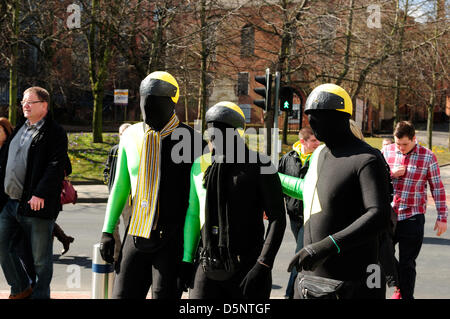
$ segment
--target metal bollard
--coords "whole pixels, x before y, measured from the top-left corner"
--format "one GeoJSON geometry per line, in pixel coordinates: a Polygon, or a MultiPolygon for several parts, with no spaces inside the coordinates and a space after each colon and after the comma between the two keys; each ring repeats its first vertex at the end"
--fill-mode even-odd
{"type": "Polygon", "coordinates": [[[114,279],[114,265],[106,262],[102,259],[100,251],[100,243],[95,244],[93,249],[92,270],[92,299],[109,299],[112,294],[114,279]]]}

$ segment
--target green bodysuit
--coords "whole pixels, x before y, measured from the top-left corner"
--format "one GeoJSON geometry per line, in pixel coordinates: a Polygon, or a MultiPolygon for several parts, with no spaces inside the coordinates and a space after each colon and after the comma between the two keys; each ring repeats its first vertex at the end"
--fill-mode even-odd
{"type": "Polygon", "coordinates": [[[184,228],[184,248],[183,261],[192,263],[199,243],[201,229],[205,222],[205,208],[206,190],[203,186],[203,177],[206,170],[211,164],[211,153],[208,153],[196,159],[192,166],[190,181],[189,207],[186,214],[186,222],[184,228]]]}
{"type": "Polygon", "coordinates": [[[126,202],[131,190],[132,198],[135,196],[139,167],[140,157],[145,130],[145,122],[141,122],[131,126],[125,130],[120,139],[115,179],[111,191],[107,205],[105,219],[102,232],[113,233],[118,220],[126,203],[126,202]]]}

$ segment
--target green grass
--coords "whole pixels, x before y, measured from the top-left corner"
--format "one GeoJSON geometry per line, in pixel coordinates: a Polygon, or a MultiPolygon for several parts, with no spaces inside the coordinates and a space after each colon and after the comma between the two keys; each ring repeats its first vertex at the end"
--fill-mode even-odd
{"type": "MultiPolygon", "coordinates": [[[[68,133],[69,143],[69,155],[72,165],[72,174],[70,177],[71,180],[77,182],[88,182],[103,183],[103,172],[110,148],[119,142],[119,137],[117,133],[103,133],[103,143],[92,143],[92,132],[84,133],[68,133]]],[[[434,146],[433,151],[436,155],[439,165],[450,164],[450,152],[446,147],[434,146]]],[[[298,139],[298,134],[288,134],[288,145],[282,145],[282,149],[281,156],[293,149],[292,146],[298,139]]],[[[375,148],[380,149],[382,142],[382,138],[377,138],[367,137],[366,142],[375,148]]],[[[263,138],[261,138],[257,146],[250,148],[254,149],[259,148],[259,152],[263,150],[262,145],[263,138]]]]}
{"type": "MultiPolygon", "coordinates": [[[[441,166],[445,164],[450,164],[450,153],[448,148],[440,146],[432,146],[432,150],[436,156],[439,164],[441,166]]],[[[288,135],[288,145],[282,145],[282,155],[283,155],[292,149],[292,145],[298,140],[298,136],[296,134],[288,135]]],[[[367,137],[366,136],[365,141],[374,148],[381,149],[382,143],[383,138],[367,137]]]]}
{"type": "Polygon", "coordinates": [[[72,172],[70,179],[77,182],[94,182],[103,183],[103,172],[110,148],[119,142],[119,137],[117,133],[103,133],[103,143],[92,143],[92,132],[87,133],[68,133],[69,145],[68,144],[69,153],[68,151],[72,166],[72,172]]]}

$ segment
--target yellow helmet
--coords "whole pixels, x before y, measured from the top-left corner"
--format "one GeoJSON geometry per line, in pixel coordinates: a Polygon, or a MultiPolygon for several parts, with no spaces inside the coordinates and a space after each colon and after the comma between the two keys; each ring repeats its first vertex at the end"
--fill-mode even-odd
{"type": "Polygon", "coordinates": [[[352,101],[348,93],[341,87],[335,84],[328,83],[320,85],[313,90],[308,97],[305,106],[305,112],[306,114],[311,110],[335,110],[350,114],[351,117],[353,109],[352,101]]]}
{"type": "Polygon", "coordinates": [[[163,71],[155,71],[150,74],[141,82],[140,89],[140,95],[143,96],[149,95],[170,97],[174,103],[177,103],[179,98],[179,88],[178,84],[176,80],[172,75],[167,72],[163,71]]]}
{"type": "Polygon", "coordinates": [[[234,103],[226,101],[222,101],[209,108],[205,115],[205,119],[206,123],[213,122],[218,122],[226,124],[238,130],[239,134],[242,136],[245,125],[245,116],[242,110],[239,106],[234,103]]]}

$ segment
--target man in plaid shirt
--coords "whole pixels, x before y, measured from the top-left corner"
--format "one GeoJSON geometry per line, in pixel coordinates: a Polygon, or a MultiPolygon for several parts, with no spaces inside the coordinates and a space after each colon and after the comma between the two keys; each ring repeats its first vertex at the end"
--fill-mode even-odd
{"type": "Polygon", "coordinates": [[[445,190],[440,177],[440,172],[436,157],[430,150],[419,145],[416,141],[414,126],[409,122],[403,121],[398,123],[394,131],[395,143],[383,147],[382,152],[390,167],[394,190],[393,208],[397,214],[397,225],[394,237],[394,244],[399,243],[399,258],[398,267],[400,287],[400,291],[403,299],[413,299],[416,274],[416,259],[420,251],[424,235],[424,228],[427,197],[427,184],[428,182],[435,203],[438,215],[434,229],[439,237],[447,228],[447,211],[445,190]]]}

